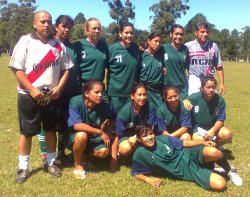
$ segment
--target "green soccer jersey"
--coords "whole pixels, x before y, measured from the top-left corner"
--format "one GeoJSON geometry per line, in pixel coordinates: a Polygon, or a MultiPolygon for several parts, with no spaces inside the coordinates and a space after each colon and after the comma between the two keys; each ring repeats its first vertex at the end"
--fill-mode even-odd
{"type": "Polygon", "coordinates": [[[108,104],[102,102],[102,103],[95,106],[93,110],[89,111],[83,101],[83,96],[81,95],[77,95],[79,96],[72,97],[70,100],[69,107],[69,111],[68,126],[70,127],[76,124],[81,123],[85,123],[95,128],[100,128],[101,124],[107,119],[112,119],[114,118],[114,114],[111,110],[108,104]]]}
{"type": "Polygon", "coordinates": [[[226,107],[225,100],[221,96],[216,93],[214,95],[211,101],[209,102],[204,99],[202,91],[191,95],[189,99],[193,106],[192,111],[192,119],[194,126],[194,128],[200,127],[206,130],[208,130],[212,127],[213,127],[216,121],[220,121],[224,122],[224,121],[226,117],[226,107]]]}
{"type": "Polygon", "coordinates": [[[162,64],[162,60],[163,60],[160,55],[156,54],[155,56],[150,55],[147,51],[144,51],[141,55],[141,60],[139,68],[140,72],[139,73],[139,81],[140,81],[146,85],[149,90],[161,91],[161,87],[163,86],[163,79],[162,64]]]}
{"type": "Polygon", "coordinates": [[[85,39],[83,39],[75,43],[77,55],[78,63],[80,68],[80,72],[81,82],[83,82],[87,80],[94,79],[103,82],[105,74],[105,67],[107,66],[108,58],[108,47],[105,42],[99,40],[96,46],[94,46],[85,39]]]}
{"type": "Polygon", "coordinates": [[[186,72],[188,69],[188,56],[189,58],[188,48],[184,45],[182,45],[180,49],[175,49],[170,43],[168,44],[164,44],[162,45],[164,53],[164,58],[163,67],[167,69],[167,73],[164,77],[164,85],[173,85],[178,86],[185,95],[185,99],[186,98],[188,94],[187,89],[187,76],[186,72]]]}
{"type": "Polygon", "coordinates": [[[136,79],[137,72],[138,70],[138,66],[139,56],[140,54],[138,46],[134,43],[131,44],[130,48],[126,48],[119,43],[121,42],[117,42],[110,46],[109,47],[109,62],[108,66],[107,87],[108,95],[110,96],[121,97],[128,97],[133,83],[136,79]]]}
{"type": "Polygon", "coordinates": [[[173,133],[174,132],[182,127],[188,128],[192,128],[191,115],[189,111],[184,108],[183,102],[179,102],[179,106],[175,112],[172,112],[164,102],[158,109],[156,113],[157,117],[161,119],[165,122],[166,128],[166,129],[169,133],[173,133]]]}
{"type": "Polygon", "coordinates": [[[76,63],[76,55],[74,46],[71,42],[67,41],[62,43],[66,46],[66,49],[67,53],[74,64],[74,66],[70,69],[69,70],[69,76],[65,85],[63,89],[63,96],[70,98],[71,97],[82,93],[81,92],[79,77],[79,68],[76,63]]]}

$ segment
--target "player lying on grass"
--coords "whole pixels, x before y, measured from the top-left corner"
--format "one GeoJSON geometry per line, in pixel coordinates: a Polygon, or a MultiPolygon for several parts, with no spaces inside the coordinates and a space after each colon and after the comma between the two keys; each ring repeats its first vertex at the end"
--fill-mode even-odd
{"type": "Polygon", "coordinates": [[[159,186],[163,183],[161,179],[147,176],[152,173],[167,177],[172,176],[189,181],[194,182],[204,188],[216,191],[222,191],[226,189],[226,180],[220,175],[213,172],[204,166],[212,162],[220,163],[220,161],[223,157],[223,153],[215,147],[215,143],[211,141],[193,141],[187,140],[183,141],[171,136],[155,136],[150,125],[138,125],[136,128],[137,137],[140,144],[136,149],[133,155],[132,170],[132,175],[138,179],[146,182],[155,187],[159,186]]]}

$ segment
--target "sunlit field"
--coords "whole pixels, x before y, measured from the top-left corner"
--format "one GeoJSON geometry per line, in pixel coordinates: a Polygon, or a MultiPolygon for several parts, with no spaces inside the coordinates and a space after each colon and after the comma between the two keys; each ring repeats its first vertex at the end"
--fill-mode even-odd
{"type": "Polygon", "coordinates": [[[226,192],[218,193],[205,190],[193,183],[168,179],[164,179],[164,185],[156,189],[145,183],[137,180],[130,175],[130,167],[127,162],[122,162],[127,165],[121,165],[120,169],[116,174],[111,174],[106,161],[99,160],[94,162],[95,166],[94,170],[88,171],[86,180],[78,180],[74,178],[72,171],[72,162],[67,163],[67,165],[63,165],[62,173],[62,177],[58,178],[54,178],[43,171],[37,138],[33,137],[33,144],[30,163],[29,167],[30,171],[30,177],[26,183],[19,185],[15,183],[15,179],[18,163],[18,140],[19,130],[17,114],[17,82],[13,74],[8,67],[9,56],[3,54],[0,58],[0,128],[1,135],[0,142],[2,148],[0,155],[0,196],[169,196],[229,196],[240,196],[245,197],[250,196],[250,134],[249,121],[250,123],[250,93],[249,89],[250,85],[250,63],[224,62],[225,76],[225,83],[227,91],[225,97],[227,104],[227,119],[225,124],[234,131],[234,136],[233,143],[224,146],[226,154],[225,155],[229,160],[230,164],[238,168],[238,172],[242,176],[244,183],[243,187],[238,187],[228,182],[226,192]]]}

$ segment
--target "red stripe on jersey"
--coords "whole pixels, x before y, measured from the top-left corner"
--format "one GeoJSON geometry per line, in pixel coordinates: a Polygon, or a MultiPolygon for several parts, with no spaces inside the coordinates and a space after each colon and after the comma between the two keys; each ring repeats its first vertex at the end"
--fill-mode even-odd
{"type": "Polygon", "coordinates": [[[194,51],[196,52],[191,52],[189,53],[189,57],[198,56],[205,56],[205,53],[207,52],[203,51],[194,51]]]}
{"type": "MultiPolygon", "coordinates": [[[[50,67],[49,64],[53,63],[56,59],[56,57],[52,51],[55,49],[50,49],[50,50],[44,57],[33,69],[30,73],[26,76],[28,80],[29,80],[31,84],[37,80],[46,70],[46,69],[50,67]],[[37,72],[33,71],[35,70],[39,70],[37,72]],[[46,66],[41,66],[41,65],[45,65],[46,66]]],[[[60,44],[56,42],[56,43],[53,47],[57,49],[59,54],[62,50],[62,48],[60,44]]],[[[22,89],[24,88],[20,85],[20,86],[22,89]]]]}

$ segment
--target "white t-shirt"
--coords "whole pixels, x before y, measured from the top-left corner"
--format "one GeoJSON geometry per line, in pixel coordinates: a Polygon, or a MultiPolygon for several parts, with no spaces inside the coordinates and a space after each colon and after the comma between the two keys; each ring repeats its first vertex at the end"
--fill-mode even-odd
{"type": "MultiPolygon", "coordinates": [[[[51,89],[57,85],[60,80],[60,75],[62,70],[70,69],[74,65],[66,52],[66,48],[63,43],[58,40],[52,38],[46,43],[42,43],[37,37],[34,33],[22,36],[16,45],[13,52],[9,65],[9,67],[24,71],[28,79],[31,83],[33,87],[41,90],[42,88],[47,87],[51,89]]],[[[29,92],[19,85],[18,90],[19,93],[27,94],[29,92]]]]}

